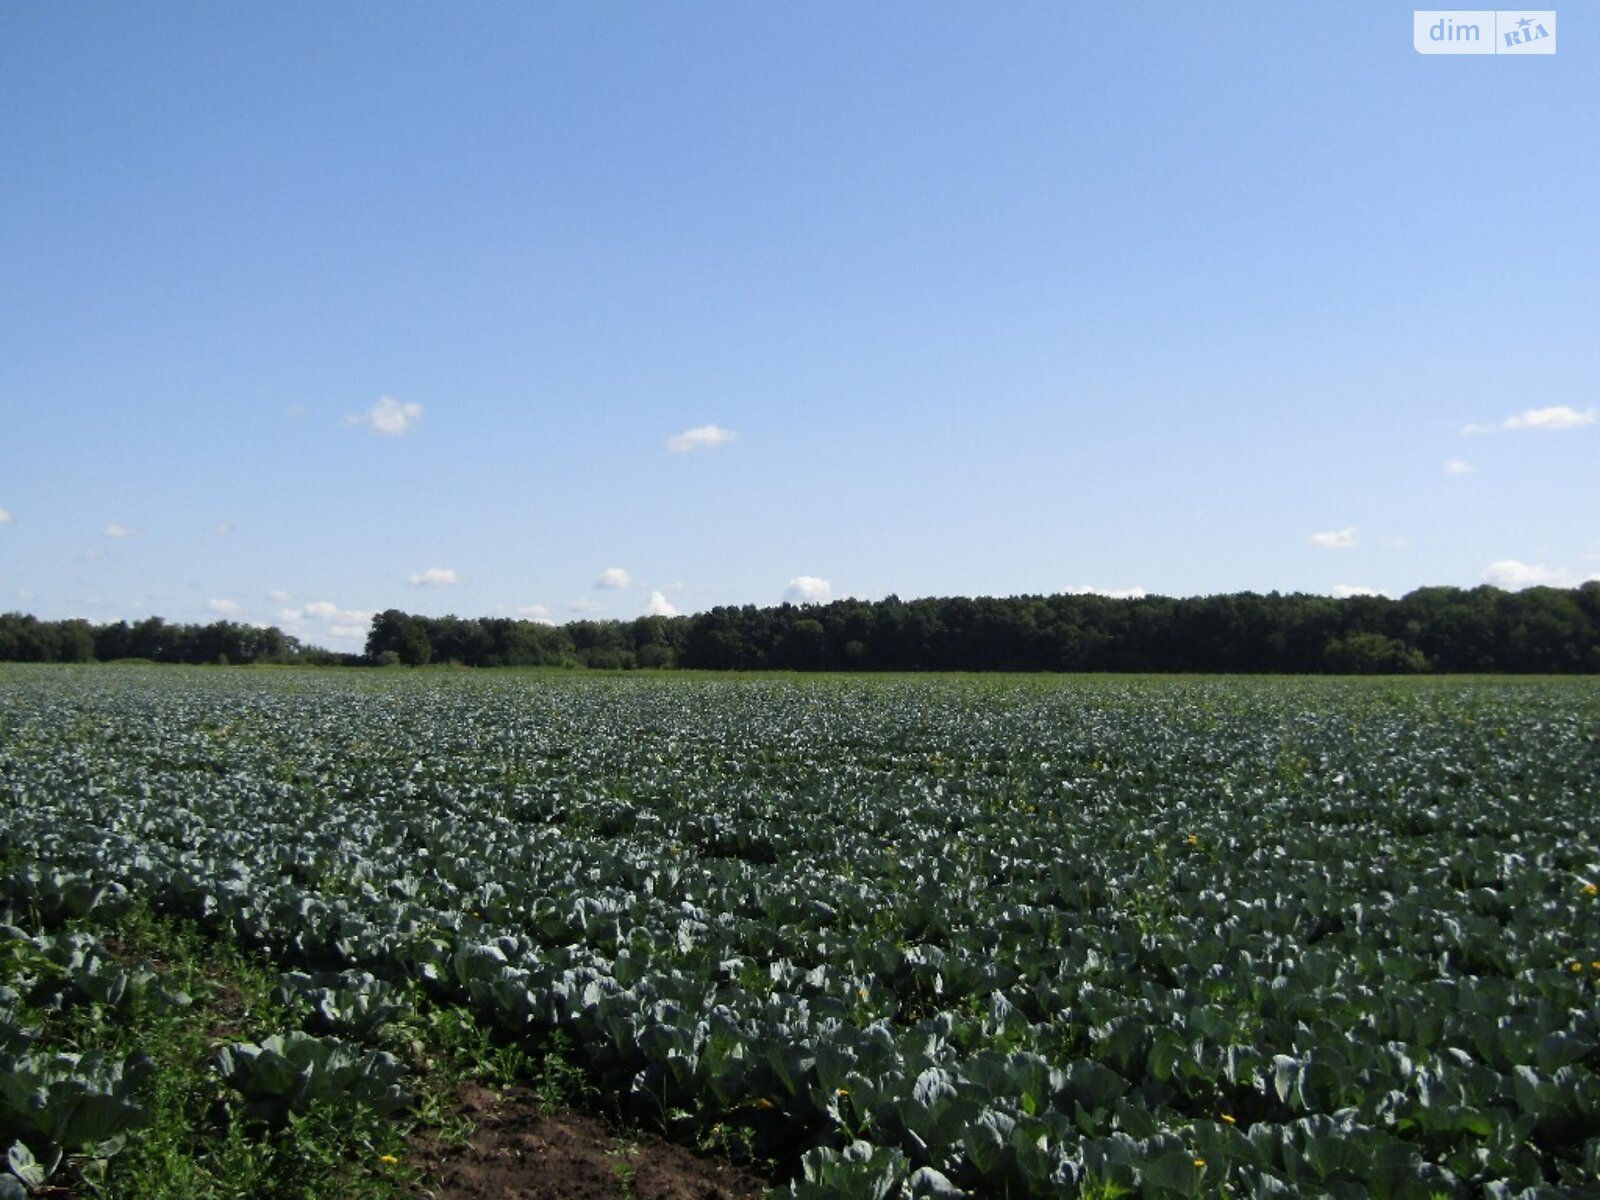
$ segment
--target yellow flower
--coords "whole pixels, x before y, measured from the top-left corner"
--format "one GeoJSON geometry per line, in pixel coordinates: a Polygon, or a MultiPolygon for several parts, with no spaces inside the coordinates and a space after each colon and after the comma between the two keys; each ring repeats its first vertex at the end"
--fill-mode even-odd
{"type": "Polygon", "coordinates": [[[1570,964],[1570,969],[1574,972],[1581,972],[1583,968],[1583,964],[1576,961],[1570,964]]]}
{"type": "Polygon", "coordinates": [[[1583,890],[1585,894],[1593,896],[1600,893],[1600,886],[1593,882],[1585,883],[1583,890]]]}
{"type": "Polygon", "coordinates": [[[770,1099],[762,1096],[755,1101],[755,1106],[763,1110],[773,1110],[778,1106],[770,1099]]]}
{"type": "Polygon", "coordinates": [[[1236,1124],[1236,1118],[1229,1114],[1223,1113],[1225,1114],[1221,1114],[1221,1120],[1225,1123],[1231,1125],[1236,1124]]]}
{"type": "Polygon", "coordinates": [[[837,1090],[837,1095],[841,1097],[848,1097],[850,1094],[848,1090],[849,1089],[841,1088],[837,1090]]]}
{"type": "Polygon", "coordinates": [[[1600,959],[1590,964],[1595,970],[1600,970],[1600,959]]]}
{"type": "Polygon", "coordinates": [[[1190,845],[1197,845],[1199,840],[1198,835],[1196,834],[1189,834],[1187,840],[1190,845]]]}
{"type": "Polygon", "coordinates": [[[1204,1168],[1207,1164],[1204,1158],[1197,1157],[1193,1160],[1195,1167],[1204,1168]]]}
{"type": "Polygon", "coordinates": [[[379,1162],[388,1165],[396,1164],[399,1160],[396,1156],[389,1154],[384,1154],[379,1156],[379,1162]]]}

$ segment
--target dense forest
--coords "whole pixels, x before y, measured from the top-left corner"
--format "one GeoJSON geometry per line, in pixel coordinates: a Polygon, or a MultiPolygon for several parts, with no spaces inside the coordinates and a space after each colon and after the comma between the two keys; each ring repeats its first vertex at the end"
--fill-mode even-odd
{"type": "Polygon", "coordinates": [[[544,666],[731,669],[1361,673],[1477,672],[1600,673],[1600,581],[1572,589],[1423,588],[1398,599],[1243,593],[1203,597],[1118,599],[1089,595],[863,601],[842,600],[818,606],[720,607],[692,616],[573,622],[559,626],[500,618],[425,617],[390,609],[374,617],[363,655],[342,655],[306,646],[280,631],[223,621],[205,625],[168,625],[159,618],[98,626],[81,620],[47,622],[19,614],[0,615],[0,660],[81,662],[136,658],[165,662],[295,662],[387,665],[544,666]]]}

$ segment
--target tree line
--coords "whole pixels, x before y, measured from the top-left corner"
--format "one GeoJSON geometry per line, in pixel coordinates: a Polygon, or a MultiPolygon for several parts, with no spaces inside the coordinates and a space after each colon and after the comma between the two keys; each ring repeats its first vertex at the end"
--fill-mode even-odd
{"type": "Polygon", "coordinates": [[[504,618],[427,617],[391,609],[374,616],[363,655],[343,655],[306,646],[278,630],[221,621],[206,625],[168,625],[158,618],[96,626],[81,620],[50,622],[15,613],[0,616],[0,660],[78,662],[132,658],[166,662],[287,662],[385,665],[556,666],[620,669],[993,671],[1340,673],[1600,673],[1600,581],[1572,589],[1423,588],[1399,598],[1240,593],[1202,597],[1118,599],[1091,595],[855,600],[816,605],[718,607],[692,616],[576,621],[561,626],[504,618]]]}
{"type": "Polygon", "coordinates": [[[368,660],[416,665],[450,661],[472,666],[565,665],[616,668],[652,668],[935,671],[944,670],[1320,673],[1518,672],[1573,673],[1600,671],[1600,581],[1574,589],[1422,588],[1399,599],[1244,593],[1203,597],[1118,599],[1089,595],[863,601],[843,600],[821,605],[720,607],[688,617],[646,617],[631,621],[580,621],[557,627],[506,619],[431,618],[390,610],[375,617],[367,643],[368,660]]]}
{"type": "Polygon", "coordinates": [[[361,656],[343,655],[302,644],[298,639],[274,627],[259,627],[224,620],[205,624],[171,624],[155,616],[132,623],[124,621],[96,625],[81,619],[46,621],[16,612],[0,614],[0,661],[76,663],[133,659],[165,663],[301,663],[323,664],[364,661],[361,656]]]}

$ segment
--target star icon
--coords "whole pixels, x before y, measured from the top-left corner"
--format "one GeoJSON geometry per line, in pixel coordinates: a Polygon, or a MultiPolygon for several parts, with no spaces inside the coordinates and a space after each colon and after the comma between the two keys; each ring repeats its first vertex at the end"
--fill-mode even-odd
{"type": "Polygon", "coordinates": [[[1518,21],[1519,28],[1525,29],[1533,23],[1531,19],[1525,17],[1518,21]]]}

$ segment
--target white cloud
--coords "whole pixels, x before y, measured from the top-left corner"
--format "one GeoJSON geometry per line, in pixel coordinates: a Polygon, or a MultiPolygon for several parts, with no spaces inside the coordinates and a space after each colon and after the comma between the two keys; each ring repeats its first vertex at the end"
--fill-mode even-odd
{"type": "Polygon", "coordinates": [[[1116,599],[1138,599],[1146,597],[1148,593],[1145,588],[1138,586],[1119,589],[1102,587],[1090,585],[1076,585],[1064,589],[1064,594],[1075,595],[1096,595],[1116,599]]]}
{"type": "Polygon", "coordinates": [[[284,607],[278,611],[278,623],[289,634],[323,644],[364,640],[374,614],[365,610],[345,609],[329,600],[317,600],[298,607],[284,607]]]}
{"type": "Polygon", "coordinates": [[[220,521],[213,524],[210,528],[210,532],[215,535],[228,535],[235,531],[235,527],[233,523],[228,521],[220,521]]]}
{"type": "Polygon", "coordinates": [[[643,615],[650,616],[673,617],[679,615],[678,610],[674,605],[670,603],[661,591],[652,591],[643,615]]]}
{"type": "Polygon", "coordinates": [[[810,576],[800,576],[791,579],[783,594],[784,601],[800,604],[813,603],[821,603],[828,600],[832,591],[830,582],[822,578],[810,576]]]}
{"type": "Polygon", "coordinates": [[[603,606],[591,599],[583,598],[573,601],[566,606],[568,612],[587,615],[597,614],[603,610],[603,606]]]}
{"type": "Polygon", "coordinates": [[[1352,585],[1342,584],[1335,586],[1332,590],[1332,595],[1337,598],[1344,599],[1355,597],[1377,597],[1385,594],[1381,590],[1363,585],[1352,585]]]}
{"type": "Polygon", "coordinates": [[[1542,564],[1528,564],[1515,560],[1499,560],[1486,567],[1482,577],[1486,583],[1508,590],[1520,590],[1532,586],[1572,587],[1580,583],[1600,579],[1600,574],[1591,575],[1583,579],[1578,578],[1576,573],[1564,567],[1549,568],[1542,564]]]}
{"type": "Polygon", "coordinates": [[[1520,414],[1506,418],[1498,427],[1479,424],[1467,424],[1462,430],[1463,435],[1480,435],[1502,430],[1512,431],[1527,430],[1554,432],[1596,424],[1600,419],[1600,411],[1592,407],[1581,412],[1566,405],[1527,410],[1520,414]]]}
{"type": "Polygon", "coordinates": [[[0,508],[0,524],[4,524],[11,523],[13,519],[9,511],[3,508],[0,508]]]}
{"type": "Polygon", "coordinates": [[[414,586],[451,586],[461,583],[459,575],[454,568],[431,567],[426,570],[408,577],[408,582],[414,586]]]}
{"type": "Polygon", "coordinates": [[[1562,405],[1530,410],[1506,420],[1502,426],[1508,430],[1527,429],[1545,431],[1557,431],[1595,424],[1600,415],[1594,407],[1580,413],[1569,406],[1562,405]]]}
{"type": "Polygon", "coordinates": [[[675,453],[691,452],[702,449],[714,449],[735,440],[738,435],[733,431],[721,428],[713,423],[681,432],[668,439],[666,444],[668,449],[675,453]]]}
{"type": "Polygon", "coordinates": [[[1357,543],[1357,527],[1352,526],[1341,530],[1318,532],[1311,534],[1309,540],[1313,545],[1327,549],[1348,549],[1354,547],[1357,543]]]}
{"type": "Polygon", "coordinates": [[[403,435],[421,419],[423,412],[422,405],[415,403],[403,403],[389,396],[382,396],[374,405],[363,413],[347,416],[346,425],[363,425],[375,432],[387,436],[395,437],[403,435]]]}
{"type": "Polygon", "coordinates": [[[303,606],[304,615],[343,624],[364,624],[370,621],[372,613],[361,610],[346,610],[329,601],[313,601],[303,606]]]}
{"type": "Polygon", "coordinates": [[[594,583],[594,587],[599,589],[616,590],[624,589],[631,586],[632,580],[628,571],[619,567],[610,567],[603,571],[594,583]]]}
{"type": "Polygon", "coordinates": [[[214,598],[207,601],[207,607],[210,611],[222,614],[235,614],[241,611],[242,607],[238,602],[224,598],[214,598]]]}
{"type": "Polygon", "coordinates": [[[120,539],[133,536],[135,530],[118,523],[113,523],[106,526],[102,531],[103,535],[109,538],[120,539]]]}
{"type": "Polygon", "coordinates": [[[1460,459],[1448,459],[1443,466],[1446,474],[1459,475],[1470,473],[1475,469],[1470,464],[1460,459]]]}
{"type": "Polygon", "coordinates": [[[288,601],[290,597],[290,593],[285,590],[280,589],[276,589],[268,593],[268,597],[275,602],[280,603],[284,603],[288,601]]]}
{"type": "Polygon", "coordinates": [[[548,606],[541,604],[519,606],[517,610],[518,615],[541,624],[552,625],[556,624],[551,610],[548,606]]]}

